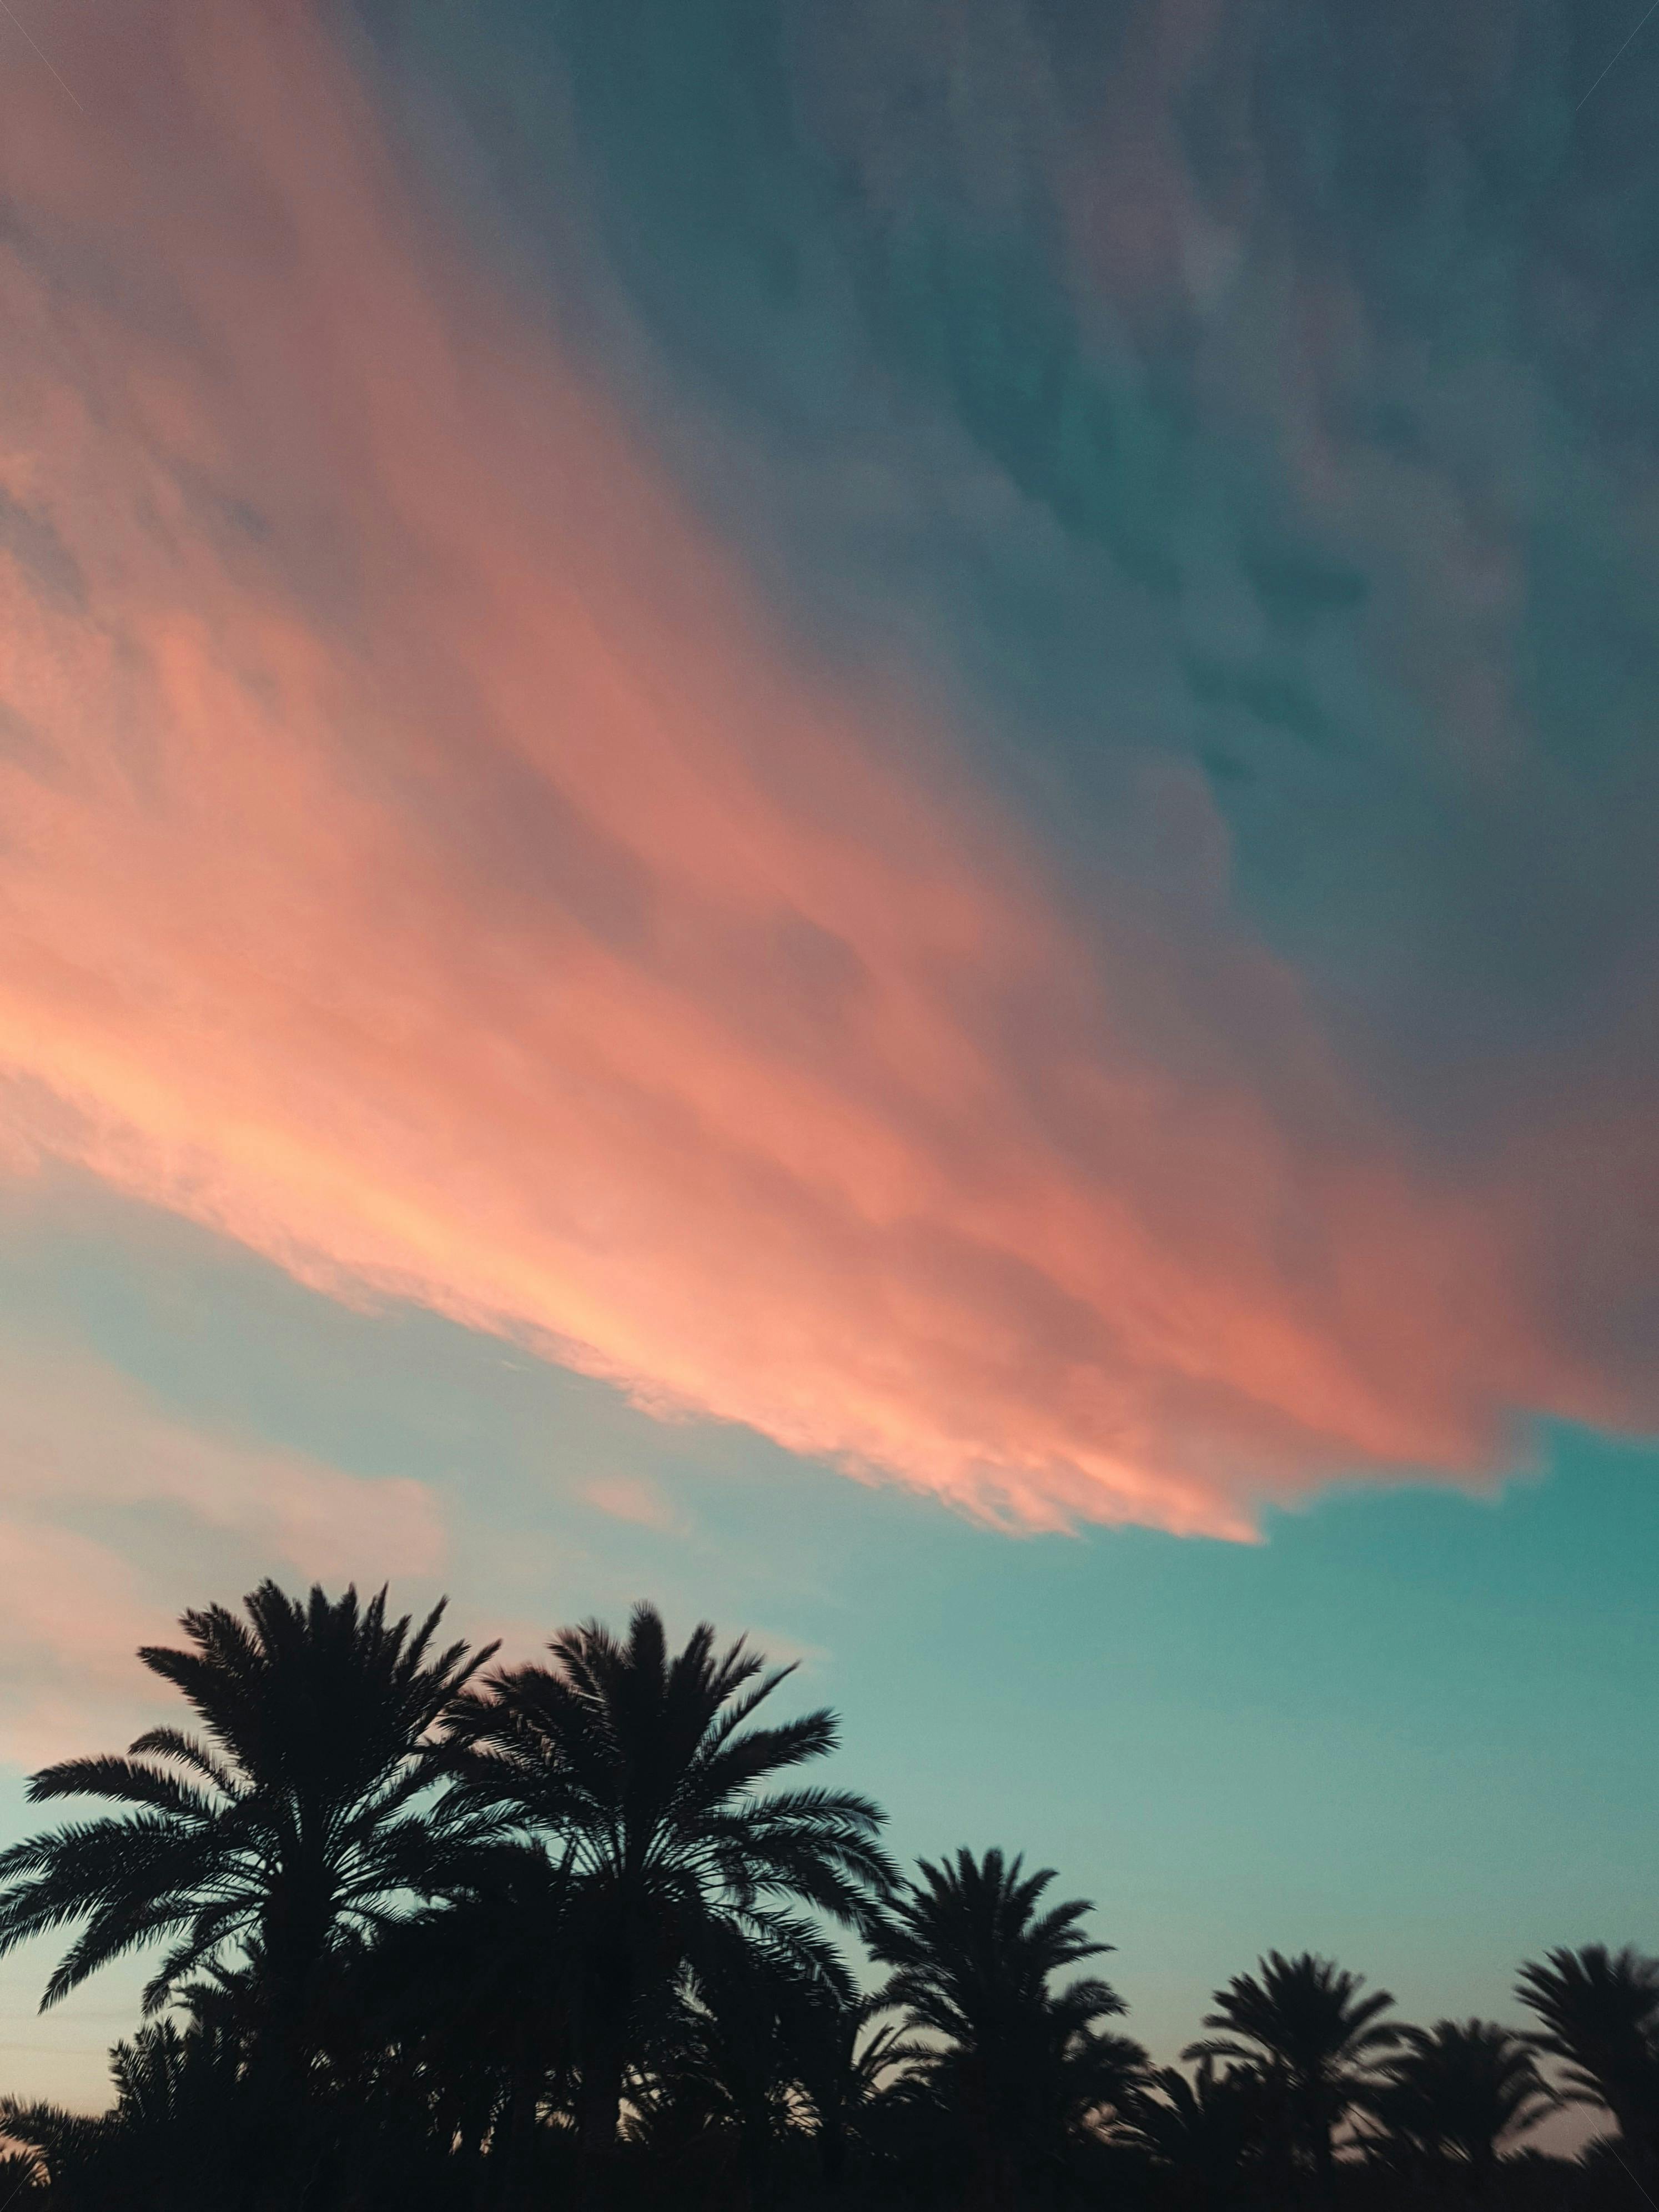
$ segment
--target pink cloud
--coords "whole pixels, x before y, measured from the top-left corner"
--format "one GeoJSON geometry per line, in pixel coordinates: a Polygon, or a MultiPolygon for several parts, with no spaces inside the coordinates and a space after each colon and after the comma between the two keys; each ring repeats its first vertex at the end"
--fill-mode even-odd
{"type": "Polygon", "coordinates": [[[595,1477],[583,1485],[579,1493],[585,1502],[599,1512],[624,1523],[670,1533],[679,1524],[673,1504],[655,1482],[638,1476],[620,1475],[595,1477]]]}
{"type": "Polygon", "coordinates": [[[1292,977],[1224,923],[1224,841],[1196,788],[1170,787],[1211,915],[1200,944],[1128,912],[1085,926],[1047,885],[1040,859],[963,787],[938,706],[891,678],[811,662],[549,340],[466,266],[407,191],[370,104],[307,9],[141,1],[62,12],[53,49],[86,112],[19,64],[0,80],[0,179],[18,227],[0,241],[0,514],[27,518],[0,555],[0,1129],[244,1240],[318,1283],[410,1297],[614,1378],[653,1405],[714,1414],[1021,1526],[1088,1518],[1243,1535],[1260,1499],[1407,1462],[1468,1480],[1503,1461],[1513,1403],[1618,1416],[1625,1406],[1534,1325],[1523,1228],[1498,1192],[1440,1188],[1408,1164],[1312,1030],[1292,977]]]}
{"type": "Polygon", "coordinates": [[[432,1574],[445,1556],[445,1535],[434,1502],[422,1485],[409,1479],[356,1477],[297,1453],[186,1424],[167,1412],[120,1372],[82,1353],[70,1358],[27,1342],[0,1346],[0,1507],[36,1512],[81,1504],[100,1516],[155,1508],[254,1546],[261,1559],[324,1579],[432,1574]]]}
{"type": "Polygon", "coordinates": [[[27,1770],[74,1751],[129,1741],[152,1716],[135,1652],[143,1642],[165,1641],[173,1620],[144,1588],[142,1576],[110,1547],[76,1531],[0,1516],[0,1568],[15,1595],[0,1632],[0,1760],[27,1770]]]}
{"type": "Polygon", "coordinates": [[[143,1642],[169,1640],[179,1610],[209,1593],[230,1599],[269,1571],[292,1583],[431,1577],[444,1558],[444,1532],[430,1493],[413,1480],[356,1478],[295,1453],[190,1425],[167,1413],[121,1373],[89,1357],[25,1341],[0,1348],[0,1568],[10,1594],[0,1633],[0,1759],[29,1765],[72,1749],[131,1737],[158,1703],[133,1655],[143,1642]]]}

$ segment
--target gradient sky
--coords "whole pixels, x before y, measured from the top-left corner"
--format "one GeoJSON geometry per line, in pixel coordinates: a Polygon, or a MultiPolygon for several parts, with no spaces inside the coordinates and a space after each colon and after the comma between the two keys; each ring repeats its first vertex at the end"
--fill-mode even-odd
{"type": "MultiPolygon", "coordinates": [[[[1609,0],[20,0],[0,27],[0,1810],[15,1833],[29,1765],[131,1735],[149,1710],[130,1652],[185,1604],[281,1577],[374,1579],[527,1650],[557,1622],[644,1595],[757,1633],[848,1717],[847,1771],[891,1806],[899,1848],[1024,1847],[1094,1898],[1140,2034],[1166,2052],[1192,2033],[1206,1991],[1269,1945],[1329,1949],[1419,2013],[1504,2008],[1515,1960],[1554,1942],[1656,1942],[1659,1189],[1651,1134],[1659,1105],[1659,27],[1597,81],[1632,23],[1609,0]]],[[[0,1977],[7,2082],[92,2098],[131,1989],[113,1976],[36,2031],[31,1959],[0,1977]]]]}

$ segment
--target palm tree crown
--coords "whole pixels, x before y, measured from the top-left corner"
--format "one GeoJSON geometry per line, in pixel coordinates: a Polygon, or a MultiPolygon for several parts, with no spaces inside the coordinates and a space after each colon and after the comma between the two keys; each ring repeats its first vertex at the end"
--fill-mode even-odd
{"type": "Polygon", "coordinates": [[[1550,1952],[1544,1963],[1529,1962],[1522,1968],[1516,1993],[1541,2024],[1530,2039],[1534,2047],[1565,2062],[1565,2078],[1570,2101],[1601,2104],[1612,2112],[1627,2144],[1636,2152],[1644,2173],[1659,2170],[1659,1962],[1628,1947],[1614,1953],[1601,1944],[1574,1950],[1565,1948],[1550,1952]]]}
{"type": "Polygon", "coordinates": [[[1310,1954],[1289,1960],[1275,1951],[1258,1962],[1258,1974],[1237,1976],[1215,1996],[1217,2011],[1205,2017],[1204,2026],[1226,2032],[1188,2047],[1184,2057],[1233,2059],[1281,2079],[1293,2118],[1297,2149],[1315,2170],[1325,2195],[1330,2194],[1333,2135],[1370,2078],[1376,2056],[1399,2041],[1399,2030],[1379,2018],[1395,2002],[1385,1990],[1362,1996],[1364,1979],[1310,1954]]]}
{"type": "Polygon", "coordinates": [[[1255,2069],[1234,2063],[1218,2072],[1213,2057],[1200,2058],[1191,2079],[1172,2066],[1150,2072],[1128,2099],[1119,2137],[1142,2149],[1157,2166],[1171,2175],[1177,2188],[1203,2203],[1227,2203],[1249,2187],[1272,2142],[1276,2116],[1273,2107],[1275,2088],[1255,2069]]]}
{"type": "Polygon", "coordinates": [[[1067,2141],[1121,2098],[1146,2063],[1139,2046],[1103,2031],[1102,2023],[1125,2009],[1119,1994],[1097,1977],[1082,1977],[1055,1989],[1052,1978],[1066,1967],[1103,1954],[1109,1948],[1090,1939],[1081,1927],[1091,1904],[1077,1899],[1042,1909],[1053,1870],[1024,1873],[1023,1861],[993,1848],[981,1859],[962,1848],[951,1862],[920,1863],[917,1877],[893,1900],[869,1938],[872,1955],[893,1970],[880,2002],[900,2009],[914,2040],[904,2054],[927,2070],[972,2135],[980,2194],[988,2205],[1014,2202],[1024,2173],[1060,2158],[1067,2141]]]}
{"type": "Polygon", "coordinates": [[[32,1778],[31,1800],[101,1796],[132,1808],[30,1838],[0,1855],[0,1954],[45,1931],[85,1923],[48,1982],[43,2004],[56,2002],[105,1963],[159,1940],[172,1942],[145,1992],[148,2009],[164,2004],[187,1975],[214,1965],[235,1946],[258,1950],[273,2003],[293,2012],[331,1949],[381,1927],[410,1893],[434,1895],[480,1824],[452,1798],[431,1804],[431,1730],[490,1651],[470,1655],[464,1643],[434,1651],[441,1603],[418,1626],[386,1620],[385,1591],[361,1606],[355,1588],[331,1603],[319,1587],[302,1602],[267,1582],[246,1600],[246,1619],[219,1605],[182,1617],[189,1648],[148,1647],[138,1655],[149,1670],[180,1690],[200,1719],[207,1740],[161,1726],[139,1737],[126,1755],[67,1759],[32,1778]]]}
{"type": "Polygon", "coordinates": [[[749,1723],[793,1668],[772,1668],[741,1639],[719,1652],[713,1627],[702,1623],[672,1656],[660,1613],[644,1603],[634,1610],[625,1639],[594,1622],[562,1632],[550,1644],[551,1663],[504,1669],[461,1703],[456,1723],[469,1801],[546,1837],[570,1874],[580,1924],[573,2000],[582,2063],[582,2135],[589,2163],[615,2144],[624,2050],[651,2007],[664,2002],[681,1972],[714,1954],[723,1929],[735,1929],[764,1953],[842,1986],[847,1977],[836,1954],[802,1904],[842,1923],[860,1923],[896,1874],[877,1839],[883,1814],[865,1796],[823,1788],[763,1789],[768,1781],[833,1751],[839,1724],[825,1709],[768,1727],[749,1723]]]}
{"type": "MultiPolygon", "coordinates": [[[[1089,1940],[1080,1924],[1092,1908],[1087,1900],[1073,1900],[1038,1911],[1043,1893],[1056,1877],[1051,1869],[1024,1875],[1023,1859],[992,1848],[980,1861],[965,1847],[945,1863],[919,1863],[918,1875],[892,1903],[871,1945],[876,1959],[895,1969],[884,1992],[888,2003],[906,2008],[913,2024],[957,2043],[978,2046],[1025,2030],[1031,2006],[1048,2002],[1050,1978],[1066,1966],[1105,1954],[1111,1947],[1089,1940]]],[[[1091,1978],[1072,1985],[1081,2002],[1095,2002],[1099,2015],[1116,2014],[1123,2006],[1105,1982],[1091,1978]]]]}
{"type": "Polygon", "coordinates": [[[1449,2164],[1482,2182],[1495,2166],[1503,2146],[1531,2126],[1555,2106],[1525,2040],[1494,2022],[1438,2021],[1431,2028],[1402,2027],[1401,2049],[1384,2062],[1382,2081],[1370,2102],[1389,2139],[1430,2166],[1449,2164]]]}

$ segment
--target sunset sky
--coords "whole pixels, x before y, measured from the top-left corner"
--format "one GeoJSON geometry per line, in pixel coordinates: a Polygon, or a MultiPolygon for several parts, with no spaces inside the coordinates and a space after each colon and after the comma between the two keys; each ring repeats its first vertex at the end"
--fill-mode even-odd
{"type": "MultiPolygon", "coordinates": [[[[1505,2012],[1515,1961],[1555,1942],[1659,1942],[1659,39],[1601,0],[15,0],[0,15],[0,1826],[20,1833],[31,1765],[126,1741],[153,1711],[130,1654],[186,1605],[279,1578],[372,1581],[526,1652],[560,1622],[655,1595],[675,1623],[750,1629],[847,1717],[845,1774],[890,1805],[899,1850],[1021,1847],[1091,1898],[1141,2038],[1172,2053],[1218,1983],[1270,1946],[1320,1948],[1389,1985],[1413,2014],[1505,2012]]],[[[94,2099],[137,1977],[109,1976],[38,2028],[39,1958],[0,1972],[0,2086],[94,2099]]]]}

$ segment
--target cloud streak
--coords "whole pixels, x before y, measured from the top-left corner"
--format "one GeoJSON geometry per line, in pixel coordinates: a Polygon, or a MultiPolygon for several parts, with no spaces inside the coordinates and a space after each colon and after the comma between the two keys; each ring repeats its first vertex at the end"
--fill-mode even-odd
{"type": "Polygon", "coordinates": [[[64,15],[58,41],[88,116],[15,70],[0,85],[0,175],[12,214],[0,241],[0,1131],[221,1229],[343,1294],[410,1297],[612,1378],[661,1410],[711,1413],[1021,1527],[1091,1519],[1240,1536],[1261,1504],[1348,1474],[1486,1478],[1513,1454],[1517,1407],[1626,1420],[1654,1411],[1626,1370],[1552,1325],[1540,1231],[1504,1162],[1437,1171],[1357,1078],[1295,969],[1231,915],[1227,827],[1203,779],[1178,758],[1148,767],[1141,807],[1173,852],[1178,894],[1127,883],[1078,900],[1030,836],[963,770],[942,686],[803,643],[535,312],[478,272],[411,181],[368,92],[309,11],[133,3],[64,15]]]}
{"type": "Polygon", "coordinates": [[[445,1556],[444,1532],[431,1495],[414,1480],[359,1479],[291,1452],[196,1427],[177,1418],[110,1365],[27,1337],[0,1352],[0,1560],[10,1593],[0,1650],[6,1715],[0,1757],[25,1765],[100,1729],[132,1735],[144,1718],[144,1683],[131,1658],[138,1644],[168,1638],[179,1610],[228,1577],[246,1588],[268,1572],[375,1586],[387,1576],[431,1577],[445,1556]]]}

